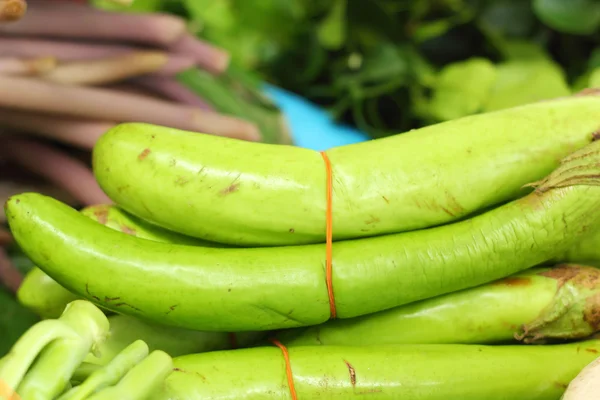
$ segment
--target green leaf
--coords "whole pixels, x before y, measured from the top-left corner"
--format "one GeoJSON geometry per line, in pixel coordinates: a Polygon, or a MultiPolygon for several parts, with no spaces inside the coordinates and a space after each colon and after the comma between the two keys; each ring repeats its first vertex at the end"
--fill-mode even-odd
{"type": "Polygon", "coordinates": [[[408,78],[407,54],[405,49],[401,48],[390,42],[385,42],[381,41],[379,45],[368,52],[362,55],[362,60],[359,68],[352,72],[341,75],[336,80],[336,85],[346,86],[353,85],[380,84],[390,80],[396,80],[403,77],[408,78]]]}
{"type": "Polygon", "coordinates": [[[469,115],[479,111],[487,99],[496,78],[496,68],[489,60],[481,58],[473,58],[466,61],[450,64],[441,70],[434,84],[434,92],[427,108],[427,113],[436,120],[442,121],[449,120],[469,115]]]}
{"type": "Polygon", "coordinates": [[[587,35],[591,34],[597,31],[600,26],[600,2],[596,0],[533,0],[533,7],[536,14],[541,21],[550,27],[559,31],[572,34],[587,35]]]}
{"type": "Polygon", "coordinates": [[[570,95],[571,91],[567,83],[561,68],[553,62],[544,60],[518,60],[504,63],[497,66],[497,78],[490,95],[482,111],[492,111],[526,104],[548,99],[570,95]]]}
{"type": "Polygon", "coordinates": [[[478,19],[479,24],[487,31],[506,37],[522,37],[530,33],[534,26],[535,22],[535,18],[529,1],[519,0],[496,0],[494,1],[488,1],[478,19]]]}
{"type": "Polygon", "coordinates": [[[0,358],[7,354],[10,349],[22,334],[34,324],[40,319],[32,312],[19,304],[15,297],[0,286],[0,358]]]}
{"type": "Polygon", "coordinates": [[[326,49],[336,50],[342,47],[344,43],[346,35],[346,16],[347,0],[335,0],[334,5],[327,16],[317,28],[319,41],[326,49]]]}
{"type": "Polygon", "coordinates": [[[587,63],[589,69],[594,69],[598,67],[600,67],[600,48],[595,48],[591,53],[587,63]]]}

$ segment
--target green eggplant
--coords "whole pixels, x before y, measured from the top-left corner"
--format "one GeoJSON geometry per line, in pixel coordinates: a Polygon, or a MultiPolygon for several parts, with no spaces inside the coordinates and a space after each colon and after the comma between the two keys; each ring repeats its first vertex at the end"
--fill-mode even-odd
{"type": "MultiPolygon", "coordinates": [[[[515,199],[527,193],[523,185],[541,179],[557,167],[562,158],[591,142],[600,126],[600,97],[595,93],[551,100],[462,118],[425,127],[391,137],[333,148],[326,152],[332,167],[332,212],[334,240],[347,240],[421,229],[464,219],[477,211],[515,199]]],[[[321,154],[312,150],[291,146],[249,142],[140,123],[125,123],[115,127],[99,138],[93,150],[93,170],[99,184],[110,198],[130,213],[168,229],[209,241],[249,247],[324,243],[326,237],[327,183],[326,165],[321,154]]]]}
{"type": "Polygon", "coordinates": [[[595,311],[600,309],[600,270],[592,267],[570,264],[547,268],[534,268],[487,284],[356,318],[332,320],[316,326],[279,332],[276,338],[287,346],[325,345],[356,346],[391,344],[489,344],[509,342],[519,340],[528,343],[544,343],[549,341],[586,338],[600,330],[600,315],[595,311]]]}
{"type": "MultiPolygon", "coordinates": [[[[325,244],[268,248],[207,248],[154,242],[123,234],[92,221],[58,200],[37,193],[24,193],[10,198],[4,207],[14,239],[27,255],[46,273],[67,289],[110,310],[169,325],[198,330],[231,332],[269,330],[314,325],[325,322],[331,316],[324,268],[325,244]]],[[[472,218],[438,227],[378,237],[337,242],[333,245],[333,287],[338,318],[349,318],[376,312],[490,282],[540,264],[565,251],[591,227],[600,224],[600,141],[596,141],[563,159],[560,166],[543,180],[535,183],[531,194],[472,218]]]]}
{"type": "Polygon", "coordinates": [[[579,240],[562,255],[556,258],[559,261],[563,261],[577,263],[581,263],[594,266],[600,268],[600,229],[593,227],[593,229],[579,240]]]}
{"type": "MultiPolygon", "coordinates": [[[[558,345],[530,346],[517,345],[501,346],[450,344],[347,346],[306,346],[289,348],[289,357],[296,397],[301,400],[367,398],[385,399],[436,400],[458,399],[463,400],[558,400],[571,380],[589,363],[597,357],[600,350],[600,341],[596,340],[558,345]]],[[[152,395],[149,400],[213,400],[220,399],[252,400],[289,399],[291,392],[288,385],[284,357],[276,346],[182,356],[174,359],[175,370],[166,380],[161,390],[152,395]]]]}

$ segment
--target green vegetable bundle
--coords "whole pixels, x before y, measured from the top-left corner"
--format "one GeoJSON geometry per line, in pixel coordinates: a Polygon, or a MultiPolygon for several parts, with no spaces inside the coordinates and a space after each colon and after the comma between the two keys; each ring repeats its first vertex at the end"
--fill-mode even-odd
{"type": "Polygon", "coordinates": [[[600,260],[594,253],[600,225],[600,118],[600,96],[589,93],[454,120],[384,139],[330,150],[324,154],[293,147],[246,142],[144,124],[123,124],[105,134],[94,148],[94,171],[99,183],[116,204],[90,207],[80,212],[55,199],[31,192],[13,196],[4,207],[15,242],[36,265],[19,291],[19,301],[46,318],[55,317],[64,305],[86,300],[102,308],[112,335],[78,360],[82,376],[112,364],[131,342],[142,339],[149,348],[174,356],[174,369],[152,399],[281,398],[297,393],[301,398],[346,398],[352,394],[376,393],[383,398],[514,398],[525,393],[536,399],[558,399],[571,379],[597,356],[599,342],[591,337],[600,329],[600,271],[586,264],[600,260]],[[272,330],[283,330],[275,335],[283,351],[259,341],[272,330]]]}

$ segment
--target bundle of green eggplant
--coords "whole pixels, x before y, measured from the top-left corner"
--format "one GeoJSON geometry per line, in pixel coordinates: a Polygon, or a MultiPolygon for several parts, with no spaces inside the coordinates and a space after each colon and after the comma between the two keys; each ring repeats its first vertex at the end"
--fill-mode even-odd
{"type": "MultiPolygon", "coordinates": [[[[382,139],[331,149],[323,154],[291,146],[256,143],[140,123],[121,124],[102,135],[92,151],[95,178],[113,204],[99,204],[79,210],[38,192],[13,195],[4,206],[13,238],[37,267],[30,271],[17,293],[20,302],[47,320],[59,319],[71,305],[86,301],[106,314],[109,335],[81,359],[76,373],[81,381],[113,362],[136,341],[172,357],[173,369],[145,399],[341,399],[367,394],[383,399],[560,399],[576,376],[598,357],[600,321],[600,116],[600,92],[590,91],[577,95],[458,119],[382,139]]],[[[66,379],[50,400],[78,386],[66,379]]]]}

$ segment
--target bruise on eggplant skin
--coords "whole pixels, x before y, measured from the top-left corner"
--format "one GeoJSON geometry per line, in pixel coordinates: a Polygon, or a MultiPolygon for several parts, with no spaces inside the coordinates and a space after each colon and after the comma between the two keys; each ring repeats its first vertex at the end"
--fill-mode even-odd
{"type": "Polygon", "coordinates": [[[169,311],[168,311],[164,314],[167,315],[171,313],[171,312],[175,310],[175,309],[178,305],[179,304],[174,304],[176,305],[173,305],[169,307],[169,311]]]}
{"type": "Polygon", "coordinates": [[[558,286],[559,288],[567,282],[571,281],[586,288],[593,289],[598,287],[600,283],[600,271],[596,268],[574,264],[560,264],[546,271],[540,272],[539,275],[558,280],[558,286]]]}
{"type": "Polygon", "coordinates": [[[371,215],[369,215],[370,218],[364,222],[368,225],[370,224],[374,224],[380,222],[380,219],[375,216],[371,215]]]}
{"type": "Polygon", "coordinates": [[[85,288],[87,294],[92,298],[99,302],[102,300],[98,297],[92,294],[91,293],[89,289],[89,285],[90,284],[86,283],[85,288]]]}
{"type": "Polygon", "coordinates": [[[554,386],[555,386],[560,389],[565,390],[563,389],[567,389],[568,385],[569,384],[558,382],[554,382],[554,386]]]}
{"type": "Polygon", "coordinates": [[[592,133],[592,141],[595,141],[600,139],[600,130],[598,130],[592,133]]]}
{"type": "Polygon", "coordinates": [[[175,372],[179,372],[190,375],[195,375],[199,377],[205,382],[207,381],[206,377],[198,372],[192,372],[175,367],[173,370],[175,372]]]}
{"type": "Polygon", "coordinates": [[[145,148],[138,156],[138,160],[142,161],[143,160],[150,154],[151,150],[149,148],[145,148]]]}
{"type": "Polygon", "coordinates": [[[434,199],[433,199],[429,202],[425,200],[422,201],[421,199],[416,199],[415,198],[414,203],[418,208],[423,209],[428,209],[434,211],[442,210],[450,216],[454,218],[455,216],[453,212],[446,207],[441,205],[434,199]]]}
{"type": "Polygon", "coordinates": [[[183,186],[190,182],[189,181],[189,180],[184,177],[180,176],[179,175],[175,181],[174,180],[175,185],[183,186]]]}
{"type": "Polygon", "coordinates": [[[94,215],[99,223],[103,225],[106,225],[108,221],[108,215],[109,213],[108,208],[104,207],[101,208],[94,211],[94,215]]]}
{"type": "Polygon", "coordinates": [[[600,293],[597,293],[589,297],[586,301],[586,306],[584,312],[584,321],[590,325],[594,331],[600,330],[600,293]]]}
{"type": "Polygon", "coordinates": [[[354,368],[348,361],[344,360],[344,362],[346,365],[348,369],[350,378],[350,381],[353,387],[353,389],[356,385],[356,372],[354,368]]]}
{"type": "Polygon", "coordinates": [[[455,215],[456,214],[464,214],[466,210],[461,206],[453,195],[447,190],[446,189],[445,193],[448,204],[448,205],[455,215]]]}
{"type": "Polygon", "coordinates": [[[130,235],[134,235],[136,234],[136,230],[126,225],[122,224],[120,227],[120,228],[122,232],[130,235]]]}
{"type": "Polygon", "coordinates": [[[119,307],[126,306],[131,308],[137,311],[143,312],[142,311],[142,310],[132,305],[125,302],[121,302],[114,305],[115,307],[119,307]]]}
{"type": "Polygon", "coordinates": [[[239,191],[240,183],[233,183],[226,188],[221,191],[220,194],[223,196],[236,192],[238,189],[239,191]]]}

